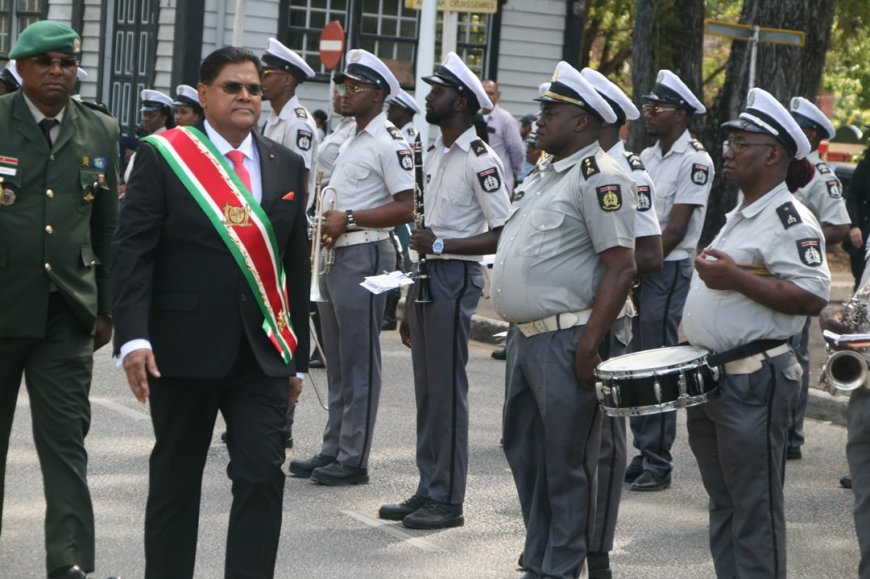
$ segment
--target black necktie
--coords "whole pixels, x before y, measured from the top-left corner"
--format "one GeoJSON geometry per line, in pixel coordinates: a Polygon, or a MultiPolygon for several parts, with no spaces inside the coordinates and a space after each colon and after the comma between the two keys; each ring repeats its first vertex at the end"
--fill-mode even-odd
{"type": "Polygon", "coordinates": [[[50,133],[51,129],[60,122],[53,118],[45,118],[38,123],[42,131],[50,150],[52,146],[52,139],[50,133]]]}

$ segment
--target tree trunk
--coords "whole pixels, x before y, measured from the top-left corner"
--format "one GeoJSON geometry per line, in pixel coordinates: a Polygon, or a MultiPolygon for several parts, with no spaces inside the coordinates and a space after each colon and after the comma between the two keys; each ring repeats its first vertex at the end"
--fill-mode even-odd
{"type": "MultiPolygon", "coordinates": [[[[792,96],[803,96],[814,103],[820,84],[834,15],[834,3],[830,0],[745,0],[739,23],[779,29],[802,30],[806,32],[806,45],[802,48],[768,44],[758,44],[755,85],[769,92],[787,107],[792,96]]],[[[724,84],[709,112],[706,127],[702,134],[702,140],[713,158],[716,174],[708,204],[705,226],[700,241],[702,247],[710,242],[724,222],[724,215],[735,205],[737,189],[725,184],[722,174],[721,144],[727,135],[719,126],[738,115],[744,103],[748,88],[750,50],[747,42],[733,41],[724,84]]]]}
{"type": "MultiPolygon", "coordinates": [[[[655,84],[656,74],[659,69],[670,69],[682,79],[693,92],[701,97],[702,78],[703,22],[705,11],[704,0],[672,0],[664,2],[653,0],[635,0],[635,17],[632,48],[632,72],[633,100],[639,103],[655,84]]],[[[648,145],[644,122],[633,122],[629,130],[629,149],[638,152],[648,145]]]]}

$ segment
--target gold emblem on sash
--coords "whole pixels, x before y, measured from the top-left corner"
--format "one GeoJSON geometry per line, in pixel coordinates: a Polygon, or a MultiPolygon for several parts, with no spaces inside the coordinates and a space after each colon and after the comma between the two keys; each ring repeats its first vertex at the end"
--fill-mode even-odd
{"type": "Polygon", "coordinates": [[[283,310],[280,310],[277,315],[277,323],[279,332],[283,332],[287,325],[286,318],[285,314],[283,310]]]}
{"type": "Polygon", "coordinates": [[[225,223],[230,226],[246,227],[251,225],[250,218],[250,207],[247,206],[239,207],[226,204],[223,209],[225,223]]]}

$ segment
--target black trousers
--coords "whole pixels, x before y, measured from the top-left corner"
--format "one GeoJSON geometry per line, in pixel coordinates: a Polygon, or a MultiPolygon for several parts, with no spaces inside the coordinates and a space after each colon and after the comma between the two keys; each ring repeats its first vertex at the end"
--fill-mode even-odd
{"type": "Polygon", "coordinates": [[[151,379],[150,407],[156,441],[151,456],[145,527],[146,578],[190,579],[194,572],[203,470],[212,438],[217,412],[221,412],[227,424],[229,463],[227,473],[232,482],[233,497],[226,543],[225,578],[273,578],[282,521],[282,508],[285,477],[281,469],[285,459],[284,440],[285,416],[288,400],[288,379],[264,376],[247,342],[243,339],[235,362],[228,376],[218,380],[200,380],[169,378],[151,379]]]}

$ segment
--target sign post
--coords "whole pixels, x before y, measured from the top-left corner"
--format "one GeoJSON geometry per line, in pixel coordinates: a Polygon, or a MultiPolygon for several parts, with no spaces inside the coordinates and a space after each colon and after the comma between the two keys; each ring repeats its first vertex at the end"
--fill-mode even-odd
{"type": "Polygon", "coordinates": [[[750,48],[749,90],[755,87],[757,52],[757,47],[759,43],[784,45],[798,47],[804,47],[806,43],[806,36],[803,31],[760,27],[756,25],[738,24],[710,19],[705,19],[705,33],[715,35],[724,36],[736,40],[750,42],[750,48]]]}
{"type": "MultiPolygon", "coordinates": [[[[334,70],[340,63],[344,53],[345,37],[345,33],[340,22],[335,20],[325,26],[320,36],[319,49],[319,54],[321,62],[327,70],[334,70]]],[[[333,75],[330,75],[330,82],[328,115],[327,124],[331,121],[333,110],[333,97],[335,88],[334,85],[333,75]]]]}

